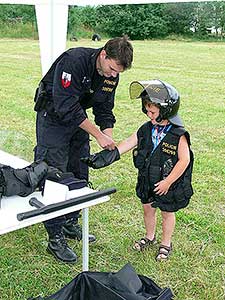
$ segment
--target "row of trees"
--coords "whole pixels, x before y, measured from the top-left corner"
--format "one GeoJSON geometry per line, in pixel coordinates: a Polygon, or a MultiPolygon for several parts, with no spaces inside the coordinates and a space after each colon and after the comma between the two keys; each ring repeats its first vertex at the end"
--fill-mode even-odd
{"type": "Polygon", "coordinates": [[[132,39],[145,39],[159,37],[164,37],[171,34],[177,34],[188,35],[193,34],[200,36],[208,35],[209,28],[214,28],[217,33],[220,31],[224,32],[225,28],[225,1],[220,1],[218,2],[182,3],[154,4],[136,5],[115,5],[92,7],[71,7],[69,16],[69,30],[70,32],[82,25],[100,32],[104,32],[111,36],[118,36],[125,33],[132,39]]]}
{"type": "MultiPolygon", "coordinates": [[[[109,5],[93,7],[89,6],[84,7],[70,6],[69,11],[69,23],[68,31],[69,35],[79,37],[80,29],[92,32],[97,32],[104,35],[111,36],[120,36],[125,33],[132,39],[146,39],[164,37],[172,34],[185,35],[194,35],[200,37],[206,36],[209,32],[209,28],[213,28],[216,34],[222,36],[225,30],[225,1],[216,1],[214,2],[174,3],[161,4],[125,5],[109,5]]],[[[0,19],[1,23],[13,23],[17,22],[26,23],[36,23],[35,10],[33,6],[25,5],[0,5],[0,19]]]]}

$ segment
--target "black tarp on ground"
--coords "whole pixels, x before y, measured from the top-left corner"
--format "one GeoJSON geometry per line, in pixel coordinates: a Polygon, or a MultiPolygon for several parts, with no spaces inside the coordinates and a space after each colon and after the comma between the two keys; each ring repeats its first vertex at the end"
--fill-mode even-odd
{"type": "Polygon", "coordinates": [[[53,295],[45,297],[30,298],[27,300],[173,300],[173,294],[169,288],[160,288],[154,281],[147,277],[142,275],[137,275],[132,266],[128,262],[121,270],[116,273],[96,272],[82,272],[69,283],[53,295]]]}

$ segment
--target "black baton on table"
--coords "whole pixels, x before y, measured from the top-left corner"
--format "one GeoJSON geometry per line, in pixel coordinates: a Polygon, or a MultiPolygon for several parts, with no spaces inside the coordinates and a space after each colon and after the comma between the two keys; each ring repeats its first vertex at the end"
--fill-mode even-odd
{"type": "Polygon", "coordinates": [[[45,205],[36,198],[32,197],[29,202],[31,206],[37,207],[37,209],[35,210],[17,214],[17,219],[20,221],[43,214],[46,214],[54,212],[58,210],[70,207],[76,205],[102,197],[116,192],[116,188],[107,188],[109,189],[102,190],[85,195],[74,198],[45,206],[45,205]]]}

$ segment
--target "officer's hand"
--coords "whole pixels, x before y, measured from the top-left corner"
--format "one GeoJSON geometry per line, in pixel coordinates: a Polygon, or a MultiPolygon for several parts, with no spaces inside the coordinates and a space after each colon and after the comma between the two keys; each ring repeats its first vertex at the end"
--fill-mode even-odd
{"type": "Polygon", "coordinates": [[[99,169],[109,165],[116,161],[120,159],[120,154],[117,148],[115,148],[115,149],[111,151],[109,150],[104,150],[98,153],[93,154],[88,157],[81,158],[82,163],[83,162],[94,169],[99,169]]]}
{"type": "Polygon", "coordinates": [[[115,148],[115,143],[113,139],[109,136],[103,133],[97,138],[97,140],[98,144],[102,147],[101,148],[110,150],[114,150],[115,148]]]}

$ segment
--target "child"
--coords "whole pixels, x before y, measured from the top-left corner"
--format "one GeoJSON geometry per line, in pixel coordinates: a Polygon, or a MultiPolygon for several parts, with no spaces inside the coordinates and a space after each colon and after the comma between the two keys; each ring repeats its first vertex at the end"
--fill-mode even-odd
{"type": "Polygon", "coordinates": [[[153,80],[149,81],[135,81],[130,84],[130,98],[141,98],[142,102],[142,111],[147,115],[150,120],[144,124],[134,133],[128,138],[120,143],[114,151],[104,150],[89,157],[82,160],[90,166],[96,169],[104,167],[119,159],[122,154],[134,148],[133,153],[134,166],[138,169],[138,175],[136,188],[136,192],[143,205],[144,213],[144,221],[146,232],[145,237],[135,242],[133,248],[140,251],[157,243],[155,235],[156,227],[156,210],[157,206],[161,210],[162,218],[162,237],[158,252],[156,256],[157,261],[167,260],[172,250],[172,237],[175,226],[175,212],[187,206],[192,195],[193,191],[191,184],[191,180],[193,161],[193,155],[190,149],[190,138],[188,133],[184,128],[181,120],[177,113],[179,108],[180,100],[178,91],[172,85],[160,80],[153,80]]]}

